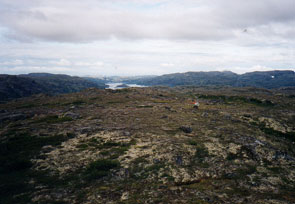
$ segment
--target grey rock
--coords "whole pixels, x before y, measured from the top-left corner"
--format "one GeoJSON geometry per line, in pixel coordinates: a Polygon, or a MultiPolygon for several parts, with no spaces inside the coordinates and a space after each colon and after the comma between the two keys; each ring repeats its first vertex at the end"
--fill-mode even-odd
{"type": "Polygon", "coordinates": [[[250,118],[253,116],[250,114],[246,113],[242,115],[245,117],[250,118]]]}
{"type": "Polygon", "coordinates": [[[204,112],[204,114],[203,112],[201,116],[204,117],[208,117],[208,113],[206,112],[204,112]]]}
{"type": "Polygon", "coordinates": [[[124,131],[123,134],[123,136],[131,136],[131,133],[127,131],[124,131]]]}
{"type": "Polygon", "coordinates": [[[83,128],[79,128],[78,131],[82,134],[84,134],[92,132],[93,129],[90,127],[81,127],[83,128]]]}
{"type": "Polygon", "coordinates": [[[283,159],[288,161],[289,160],[293,160],[293,158],[286,153],[288,152],[276,151],[274,156],[273,157],[274,160],[283,159]]]}
{"type": "Polygon", "coordinates": [[[68,118],[76,119],[80,118],[80,115],[76,113],[72,112],[65,112],[67,113],[63,114],[63,117],[70,117],[68,118]]]}
{"type": "Polygon", "coordinates": [[[228,179],[232,179],[236,177],[238,175],[235,173],[226,173],[224,176],[224,178],[228,179]]]}
{"type": "Polygon", "coordinates": [[[183,161],[182,156],[177,156],[176,159],[176,164],[178,165],[182,165],[183,163],[183,161]]]}
{"type": "Polygon", "coordinates": [[[179,129],[186,133],[191,133],[192,132],[192,128],[188,126],[181,126],[179,129]]]}
{"type": "Polygon", "coordinates": [[[71,106],[70,109],[76,109],[76,106],[71,106]]]}

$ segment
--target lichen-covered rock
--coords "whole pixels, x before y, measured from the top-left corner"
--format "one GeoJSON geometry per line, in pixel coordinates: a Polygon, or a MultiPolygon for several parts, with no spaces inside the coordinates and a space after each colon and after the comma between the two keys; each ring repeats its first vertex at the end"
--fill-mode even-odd
{"type": "Polygon", "coordinates": [[[264,123],[267,128],[271,128],[275,130],[283,133],[290,132],[292,131],[292,128],[287,126],[287,125],[282,124],[274,119],[272,118],[261,117],[258,119],[260,123],[264,123]]]}

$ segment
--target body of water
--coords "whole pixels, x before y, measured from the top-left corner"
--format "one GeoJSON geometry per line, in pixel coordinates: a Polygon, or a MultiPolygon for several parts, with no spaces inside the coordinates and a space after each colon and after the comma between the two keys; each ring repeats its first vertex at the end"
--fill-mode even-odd
{"type": "MultiPolygon", "coordinates": [[[[106,85],[110,86],[106,89],[111,89],[115,90],[116,89],[121,89],[126,87],[119,87],[124,83],[107,83],[106,85]]],[[[146,86],[134,84],[124,84],[124,85],[127,85],[129,87],[146,87],[146,86]]]]}

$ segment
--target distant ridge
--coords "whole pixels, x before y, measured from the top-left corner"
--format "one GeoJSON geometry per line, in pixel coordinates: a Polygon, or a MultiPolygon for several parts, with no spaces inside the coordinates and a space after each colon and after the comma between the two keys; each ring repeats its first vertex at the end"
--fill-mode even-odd
{"type": "Polygon", "coordinates": [[[142,85],[151,86],[168,86],[172,87],[177,86],[223,86],[246,87],[255,87],[271,89],[276,88],[287,87],[291,87],[295,86],[295,72],[287,70],[283,71],[274,70],[274,71],[255,72],[251,72],[239,75],[235,73],[229,71],[221,72],[216,71],[212,72],[190,72],[182,73],[168,74],[151,78],[145,79],[133,80],[125,81],[125,83],[134,83],[142,85]]]}
{"type": "Polygon", "coordinates": [[[77,92],[87,88],[93,87],[98,88],[107,88],[103,81],[98,79],[94,81],[90,81],[86,79],[79,77],[74,77],[66,75],[57,74],[41,73],[30,73],[32,74],[18,75],[0,75],[0,102],[22,97],[26,97],[34,94],[38,94],[42,93],[47,94],[61,94],[66,93],[77,92]]]}
{"type": "MultiPolygon", "coordinates": [[[[208,72],[192,72],[168,74],[160,76],[151,76],[125,80],[122,77],[122,83],[143,85],[148,86],[167,86],[171,87],[178,86],[222,86],[245,87],[254,87],[271,89],[276,88],[295,87],[295,72],[288,70],[283,71],[273,70],[275,71],[253,72],[246,73],[241,75],[228,71],[220,72],[216,71],[208,72]]],[[[14,75],[6,75],[4,74],[0,75],[0,102],[22,97],[26,97],[34,94],[38,94],[42,93],[47,94],[59,94],[77,92],[87,88],[94,87],[103,89],[107,87],[104,80],[96,78],[84,77],[74,77],[62,74],[38,73],[30,73],[32,74],[14,75]]]]}

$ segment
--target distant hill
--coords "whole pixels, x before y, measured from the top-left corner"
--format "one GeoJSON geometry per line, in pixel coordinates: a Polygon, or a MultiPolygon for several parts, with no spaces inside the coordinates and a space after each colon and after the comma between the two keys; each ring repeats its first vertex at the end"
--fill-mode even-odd
{"type": "Polygon", "coordinates": [[[92,81],[82,78],[78,77],[74,77],[66,75],[62,75],[43,73],[32,73],[34,74],[18,75],[0,75],[0,101],[6,101],[12,99],[29,96],[34,94],[38,94],[42,93],[47,94],[61,94],[66,93],[77,92],[87,88],[93,87],[100,88],[105,88],[106,86],[102,81],[98,80],[92,81]]]}
{"type": "Polygon", "coordinates": [[[107,80],[93,77],[82,77],[82,78],[87,80],[88,81],[94,82],[95,83],[105,88],[107,86],[105,85],[107,82],[107,80]]]}
{"type": "Polygon", "coordinates": [[[242,75],[240,75],[236,84],[236,86],[243,87],[247,86],[258,87],[273,89],[272,88],[290,87],[295,86],[295,72],[293,71],[268,71],[266,72],[254,72],[246,73],[242,75]]]}
{"type": "Polygon", "coordinates": [[[33,79],[21,77],[13,75],[0,75],[0,101],[3,101],[16,98],[30,96],[30,95],[35,94],[42,93],[42,89],[43,91],[44,89],[43,85],[39,84],[35,81],[33,79]]]}
{"type": "MultiPolygon", "coordinates": [[[[168,86],[172,87],[177,86],[222,86],[245,87],[255,87],[272,89],[274,88],[295,87],[295,75],[294,71],[276,71],[256,72],[252,72],[239,75],[228,71],[223,72],[192,72],[169,74],[158,76],[136,77],[122,78],[122,83],[129,84],[135,84],[149,86],[168,86]]],[[[90,87],[103,88],[107,87],[105,83],[111,79],[104,79],[85,77],[84,78],[58,74],[40,73],[31,73],[33,74],[17,75],[0,75],[0,102],[41,93],[48,94],[59,94],[77,92],[90,87]]]]}
{"type": "Polygon", "coordinates": [[[295,75],[294,71],[276,71],[256,72],[252,72],[239,75],[232,72],[227,71],[225,72],[192,72],[169,74],[151,78],[133,80],[125,81],[125,83],[134,83],[142,85],[151,86],[168,86],[172,87],[177,86],[226,86],[245,87],[250,86],[254,87],[267,88],[271,89],[274,88],[286,87],[295,86],[295,75]]]}

